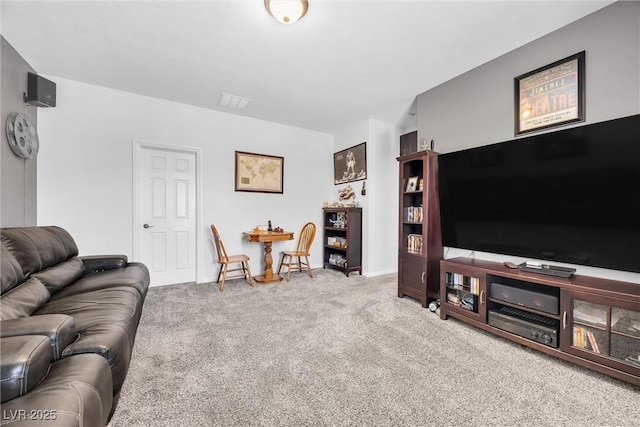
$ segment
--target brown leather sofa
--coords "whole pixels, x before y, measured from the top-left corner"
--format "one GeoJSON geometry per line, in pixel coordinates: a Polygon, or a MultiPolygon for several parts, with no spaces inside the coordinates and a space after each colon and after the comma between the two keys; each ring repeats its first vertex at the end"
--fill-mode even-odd
{"type": "Polygon", "coordinates": [[[126,256],[99,256],[79,257],[76,244],[68,232],[58,226],[1,228],[1,244],[0,348],[2,381],[1,389],[2,411],[0,424],[20,425],[91,426],[106,425],[116,407],[120,391],[127,374],[137,329],[149,284],[149,271],[142,263],[128,263],[126,256]]]}

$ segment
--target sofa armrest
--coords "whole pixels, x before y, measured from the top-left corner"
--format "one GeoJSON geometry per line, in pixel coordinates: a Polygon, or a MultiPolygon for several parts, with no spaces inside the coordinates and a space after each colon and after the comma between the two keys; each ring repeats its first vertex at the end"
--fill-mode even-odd
{"type": "Polygon", "coordinates": [[[44,336],[14,336],[0,339],[1,353],[1,388],[0,393],[2,403],[24,395],[35,387],[47,373],[52,359],[52,352],[50,343],[48,338],[44,336]]]}
{"type": "Polygon", "coordinates": [[[77,337],[75,321],[73,317],[61,314],[50,314],[46,315],[37,315],[0,321],[0,338],[33,335],[41,335],[46,336],[49,340],[53,354],[53,360],[57,360],[61,358],[62,352],[68,345],[75,341],[77,337]]]}
{"type": "Polygon", "coordinates": [[[25,395],[2,403],[2,417],[0,424],[4,427],[91,427],[108,425],[109,415],[117,404],[112,395],[112,382],[108,364],[103,357],[93,354],[80,354],[59,360],[51,364],[47,373],[37,386],[25,395]]]}
{"type": "Polygon", "coordinates": [[[93,256],[86,256],[80,257],[85,266],[85,271],[84,275],[92,274],[98,272],[107,270],[123,268],[127,266],[128,262],[128,257],[125,255],[97,255],[93,256]]]}

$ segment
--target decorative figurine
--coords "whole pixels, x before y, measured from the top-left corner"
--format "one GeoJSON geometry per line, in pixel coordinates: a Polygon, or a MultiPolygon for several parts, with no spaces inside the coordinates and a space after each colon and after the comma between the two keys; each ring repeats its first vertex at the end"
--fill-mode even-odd
{"type": "Polygon", "coordinates": [[[347,200],[353,198],[355,198],[355,193],[353,189],[350,185],[347,185],[347,186],[340,190],[338,190],[339,200],[344,201],[342,200],[347,200]]]}

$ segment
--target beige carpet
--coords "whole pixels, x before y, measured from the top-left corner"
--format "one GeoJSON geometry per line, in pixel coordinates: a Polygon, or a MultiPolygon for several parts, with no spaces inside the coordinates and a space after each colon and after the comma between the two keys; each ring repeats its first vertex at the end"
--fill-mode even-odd
{"type": "Polygon", "coordinates": [[[476,329],[453,319],[443,321],[411,298],[396,298],[396,275],[368,279],[354,274],[347,278],[337,271],[317,270],[314,280],[299,272],[287,283],[252,288],[240,280],[228,282],[223,293],[213,284],[183,284],[150,289],[139,329],[131,365],[111,426],[276,426],[347,425],[388,426],[404,425],[465,426],[503,425],[508,426],[637,426],[640,422],[640,388],[575,366],[476,329]]]}

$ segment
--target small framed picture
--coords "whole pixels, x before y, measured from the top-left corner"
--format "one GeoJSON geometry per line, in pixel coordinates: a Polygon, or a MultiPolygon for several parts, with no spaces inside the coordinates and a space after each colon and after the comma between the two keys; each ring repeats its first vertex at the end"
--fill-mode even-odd
{"type": "Polygon", "coordinates": [[[417,191],[418,179],[417,175],[416,177],[410,177],[408,180],[407,185],[405,191],[408,192],[413,192],[417,191]]]}

